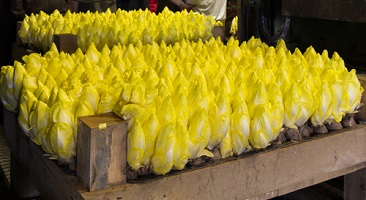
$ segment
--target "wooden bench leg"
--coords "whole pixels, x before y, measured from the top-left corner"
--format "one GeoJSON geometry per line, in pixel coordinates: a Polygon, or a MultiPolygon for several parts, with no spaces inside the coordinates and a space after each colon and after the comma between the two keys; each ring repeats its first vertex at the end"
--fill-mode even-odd
{"type": "Polygon", "coordinates": [[[17,198],[24,199],[29,199],[40,196],[40,194],[29,177],[27,173],[18,162],[16,158],[13,156],[11,156],[11,172],[10,170],[11,178],[11,188],[12,190],[15,194],[17,198]]]}
{"type": "Polygon", "coordinates": [[[349,174],[345,175],[344,188],[344,199],[347,200],[366,199],[366,167],[362,169],[349,174]]]}

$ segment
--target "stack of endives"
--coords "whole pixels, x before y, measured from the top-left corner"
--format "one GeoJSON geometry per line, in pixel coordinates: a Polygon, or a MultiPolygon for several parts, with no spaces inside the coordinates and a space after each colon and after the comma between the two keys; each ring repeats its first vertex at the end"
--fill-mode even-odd
{"type": "Polygon", "coordinates": [[[155,174],[165,174],[173,169],[182,170],[189,160],[204,156],[212,156],[212,149],[218,147],[223,158],[233,155],[239,155],[253,148],[257,149],[266,148],[276,138],[283,127],[296,128],[309,120],[313,126],[340,121],[347,114],[356,112],[363,90],[354,70],[348,71],[341,57],[335,52],[330,59],[326,50],[319,54],[310,46],[303,55],[297,48],[292,54],[281,39],[275,48],[253,38],[239,45],[238,41],[231,38],[225,46],[219,39],[212,38],[207,41],[192,42],[185,40],[167,46],[165,42],[142,45],[140,41],[135,45],[117,45],[110,49],[106,46],[99,52],[92,43],[85,54],[79,49],[72,55],[58,52],[54,45],[44,56],[34,53],[23,57],[24,64],[15,61],[14,66],[3,66],[1,72],[1,99],[6,108],[15,111],[19,111],[19,123],[24,132],[28,135],[47,152],[64,161],[70,161],[74,157],[77,134],[77,117],[113,111],[124,119],[128,120],[128,141],[127,160],[132,169],[137,170],[143,166],[150,167],[155,174]]]}
{"type": "Polygon", "coordinates": [[[173,12],[165,8],[162,12],[157,15],[147,10],[140,10],[126,11],[118,9],[115,14],[108,10],[102,13],[95,12],[95,13],[88,12],[84,13],[72,13],[69,11],[64,15],[60,14],[57,10],[49,15],[41,11],[39,14],[33,14],[26,16],[21,25],[19,33],[22,43],[32,46],[39,50],[48,51],[53,41],[54,34],[73,34],[77,35],[79,48],[85,53],[89,45],[93,42],[99,51],[106,45],[110,48],[119,43],[123,45],[136,44],[139,40],[143,45],[150,44],[154,41],[158,43],[164,41],[167,45],[183,39],[188,39],[196,42],[199,38],[205,40],[212,37],[212,30],[215,25],[222,25],[222,22],[216,22],[213,17],[186,11],[178,12],[173,12]]]}

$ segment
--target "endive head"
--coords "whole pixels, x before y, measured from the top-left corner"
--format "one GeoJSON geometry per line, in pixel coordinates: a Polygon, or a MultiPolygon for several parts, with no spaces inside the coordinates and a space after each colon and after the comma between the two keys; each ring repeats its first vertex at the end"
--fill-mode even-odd
{"type": "Polygon", "coordinates": [[[35,104],[35,106],[34,110],[30,113],[29,117],[30,133],[31,138],[39,145],[42,142],[38,140],[39,136],[38,135],[39,130],[43,128],[47,128],[49,124],[51,121],[51,115],[50,108],[45,103],[41,101],[37,101],[35,104]]]}
{"type": "Polygon", "coordinates": [[[33,93],[28,90],[22,90],[21,95],[20,101],[19,116],[18,118],[19,124],[22,130],[27,134],[29,133],[30,126],[29,123],[29,116],[31,112],[32,111],[33,111],[36,104],[38,100],[37,99],[33,94],[33,93]]]}
{"type": "Polygon", "coordinates": [[[62,122],[56,122],[51,125],[49,132],[50,138],[49,140],[53,150],[59,159],[66,162],[70,162],[76,154],[76,149],[73,129],[67,124],[62,122]]]}

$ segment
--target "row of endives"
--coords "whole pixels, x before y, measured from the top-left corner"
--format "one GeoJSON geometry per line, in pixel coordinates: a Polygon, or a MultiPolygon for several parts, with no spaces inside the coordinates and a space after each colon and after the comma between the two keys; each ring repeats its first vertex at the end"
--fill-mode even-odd
{"type": "Polygon", "coordinates": [[[212,157],[212,149],[218,147],[223,158],[232,155],[239,155],[253,148],[257,149],[266,148],[276,138],[283,127],[296,128],[309,120],[313,126],[340,121],[347,113],[354,113],[359,106],[363,90],[354,70],[348,71],[341,57],[335,52],[330,59],[326,50],[319,54],[310,46],[303,55],[297,48],[293,53],[287,50],[285,43],[281,39],[275,48],[253,38],[239,45],[238,41],[231,38],[225,46],[218,38],[195,42],[184,40],[168,46],[165,42],[142,45],[140,41],[135,45],[117,45],[110,49],[106,46],[99,52],[92,43],[85,54],[79,49],[72,55],[58,52],[54,44],[44,56],[35,53],[22,57],[25,63],[15,62],[13,66],[4,66],[1,70],[1,99],[6,108],[15,111],[19,111],[19,123],[24,132],[28,134],[34,142],[42,146],[45,151],[65,161],[70,161],[74,158],[77,135],[77,117],[113,111],[128,122],[128,142],[127,159],[130,166],[136,171],[143,166],[149,166],[155,174],[165,174],[172,169],[183,169],[188,161],[204,155],[212,157]]]}
{"type": "Polygon", "coordinates": [[[150,44],[154,41],[158,43],[162,41],[168,44],[185,39],[193,41],[198,41],[198,39],[206,40],[212,36],[212,30],[215,25],[222,25],[222,23],[215,21],[213,17],[191,12],[184,11],[180,12],[173,12],[165,8],[162,12],[157,15],[147,10],[139,10],[127,11],[118,9],[114,14],[108,10],[102,13],[95,12],[95,13],[88,12],[84,13],[72,13],[69,11],[64,15],[60,14],[57,10],[49,15],[43,12],[26,16],[21,25],[19,32],[19,36],[24,44],[36,47],[39,50],[48,51],[53,41],[54,34],[73,34],[77,35],[79,47],[84,53],[92,42],[99,51],[106,45],[111,48],[118,43],[123,45],[136,44],[138,40],[143,44],[150,44]]]}

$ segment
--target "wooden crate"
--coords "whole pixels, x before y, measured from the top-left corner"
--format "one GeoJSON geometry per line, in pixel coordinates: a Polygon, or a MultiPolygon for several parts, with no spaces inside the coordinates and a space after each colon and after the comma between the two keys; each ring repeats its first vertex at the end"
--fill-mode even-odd
{"type": "Polygon", "coordinates": [[[365,183],[366,151],[366,125],[358,125],[338,131],[312,137],[299,142],[286,143],[274,148],[248,153],[242,156],[225,159],[217,163],[194,169],[177,172],[163,176],[156,176],[150,179],[136,181],[122,184],[91,192],[81,185],[76,176],[65,173],[55,162],[44,156],[44,152],[27,137],[20,129],[17,123],[17,114],[4,109],[4,132],[13,155],[28,174],[33,183],[44,199],[161,199],[166,198],[175,199],[267,199],[281,195],[340,176],[346,175],[345,195],[345,199],[366,199],[365,193],[362,187],[365,183]]]}

